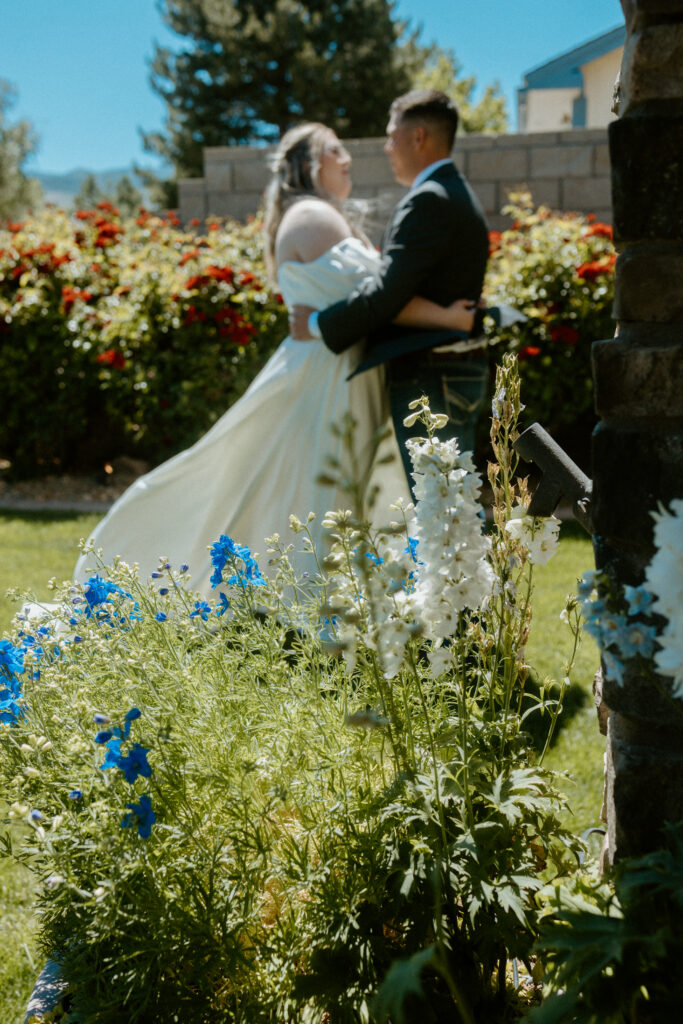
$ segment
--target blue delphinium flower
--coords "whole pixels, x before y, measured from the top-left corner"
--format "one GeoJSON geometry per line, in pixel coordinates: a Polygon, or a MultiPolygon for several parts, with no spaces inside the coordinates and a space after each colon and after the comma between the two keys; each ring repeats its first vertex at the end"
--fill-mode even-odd
{"type": "Polygon", "coordinates": [[[629,658],[638,655],[644,658],[648,658],[652,655],[657,634],[655,626],[647,626],[641,623],[634,623],[626,628],[620,640],[620,652],[625,657],[629,658]]]}
{"type": "Polygon", "coordinates": [[[68,797],[70,800],[77,801],[82,798],[82,791],[79,789],[74,789],[68,793],[68,797]]]}
{"type": "Polygon", "coordinates": [[[15,646],[8,640],[0,640],[0,722],[14,724],[23,713],[20,703],[22,696],[22,681],[19,677],[24,672],[24,649],[15,646]]]}
{"type": "Polygon", "coordinates": [[[106,744],[110,740],[111,740],[114,734],[112,730],[101,730],[94,736],[94,741],[99,744],[106,744]]]}
{"type": "Polygon", "coordinates": [[[194,611],[190,612],[190,617],[201,617],[202,621],[207,621],[211,612],[211,606],[205,601],[196,601],[194,611]]]}
{"type": "Polygon", "coordinates": [[[236,542],[226,535],[222,535],[211,547],[211,560],[214,570],[210,582],[214,588],[223,582],[223,570],[229,565],[235,572],[224,582],[228,585],[238,585],[244,587],[248,584],[254,586],[265,585],[265,580],[261,573],[255,560],[252,556],[249,548],[236,542]],[[242,567],[238,566],[239,561],[243,562],[242,567]]]}
{"type": "Polygon", "coordinates": [[[0,641],[0,677],[3,675],[11,681],[16,675],[21,674],[23,670],[24,650],[20,647],[16,647],[8,640],[4,639],[0,641]]]}
{"type": "Polygon", "coordinates": [[[105,758],[100,767],[103,771],[111,768],[118,767],[122,757],[121,748],[122,738],[114,737],[107,742],[105,758]]]}
{"type": "Polygon", "coordinates": [[[126,814],[121,822],[121,826],[125,828],[131,827],[137,824],[138,835],[143,839],[149,838],[152,826],[156,820],[156,816],[152,808],[150,799],[147,794],[143,794],[137,803],[129,803],[125,806],[130,809],[130,813],[126,814]]]}
{"type": "Polygon", "coordinates": [[[127,782],[132,785],[137,780],[138,776],[149,778],[152,774],[152,769],[148,762],[147,758],[148,748],[145,748],[138,743],[135,743],[127,755],[119,758],[117,767],[122,771],[127,782]]]}
{"type": "Polygon", "coordinates": [[[624,588],[624,595],[628,603],[628,611],[630,615],[645,614],[649,614],[653,600],[653,596],[643,585],[636,587],[626,585],[624,588]]]}
{"type": "Polygon", "coordinates": [[[163,622],[167,620],[167,616],[166,613],[160,611],[155,614],[155,619],[159,622],[163,622]]]}
{"type": "Polygon", "coordinates": [[[220,592],[219,597],[219,604],[216,609],[216,615],[220,617],[227,611],[230,606],[230,603],[226,596],[223,592],[220,592]]]}

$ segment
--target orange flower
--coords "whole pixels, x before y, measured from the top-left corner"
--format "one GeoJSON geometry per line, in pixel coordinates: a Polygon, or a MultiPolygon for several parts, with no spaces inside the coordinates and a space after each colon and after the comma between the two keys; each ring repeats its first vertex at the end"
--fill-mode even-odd
{"type": "Polygon", "coordinates": [[[500,247],[502,239],[502,233],[498,231],[490,231],[488,236],[489,240],[489,255],[493,255],[500,247]]]}
{"type": "Polygon", "coordinates": [[[613,237],[613,229],[611,225],[601,222],[596,221],[590,225],[584,233],[584,237],[598,236],[599,237],[605,237],[611,240],[613,237]]]}
{"type": "Polygon", "coordinates": [[[126,365],[126,361],[120,350],[116,349],[108,349],[97,355],[97,362],[109,366],[114,369],[123,369],[126,365]]]}

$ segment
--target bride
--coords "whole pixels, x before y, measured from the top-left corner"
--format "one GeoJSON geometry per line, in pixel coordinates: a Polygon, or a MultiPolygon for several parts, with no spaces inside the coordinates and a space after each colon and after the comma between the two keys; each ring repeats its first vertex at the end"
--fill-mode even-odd
{"type": "MultiPolygon", "coordinates": [[[[107,564],[117,555],[130,564],[138,563],[142,575],[153,572],[163,556],[175,567],[188,563],[193,587],[207,596],[211,591],[209,546],[225,533],[257,555],[265,551],[264,539],[276,532],[286,538],[290,512],[305,521],[311,511],[317,516],[309,526],[318,551],[325,545],[321,521],[328,510],[347,506],[345,496],[332,484],[318,481],[329,456],[342,459],[341,441],[329,428],[350,412],[356,421],[355,440],[362,477],[369,480],[375,455],[375,432],[388,421],[381,367],[346,380],[361,358],[359,344],[336,356],[323,343],[302,345],[286,338],[243,395],[196,444],[137,480],[115,503],[89,539],[107,564]]],[[[350,156],[332,130],[319,123],[305,123],[284,134],[273,160],[273,176],[266,195],[265,237],[266,263],[289,308],[298,303],[322,309],[347,296],[363,279],[377,271],[380,255],[346,217],[341,206],[351,192],[350,156]]],[[[471,330],[473,315],[466,300],[445,309],[417,296],[400,312],[397,323],[471,330]]],[[[382,488],[390,501],[410,497],[398,450],[382,488]]],[[[298,574],[316,571],[312,554],[292,551],[291,559],[298,574]]],[[[77,562],[74,579],[82,582],[96,567],[94,556],[84,553],[77,562]]]]}

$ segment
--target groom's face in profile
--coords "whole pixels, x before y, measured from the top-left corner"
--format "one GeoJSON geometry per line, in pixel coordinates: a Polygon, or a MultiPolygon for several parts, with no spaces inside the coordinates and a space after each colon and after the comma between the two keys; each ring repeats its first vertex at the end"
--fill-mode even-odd
{"type": "Polygon", "coordinates": [[[392,114],[387,126],[384,150],[388,157],[395,177],[398,183],[404,185],[411,185],[414,179],[421,169],[418,150],[418,137],[423,129],[421,125],[417,122],[392,114]]]}

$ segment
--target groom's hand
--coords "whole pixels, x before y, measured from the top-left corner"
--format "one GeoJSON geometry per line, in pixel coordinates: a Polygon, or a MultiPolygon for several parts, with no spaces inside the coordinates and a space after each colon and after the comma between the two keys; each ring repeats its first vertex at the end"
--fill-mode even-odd
{"type": "Polygon", "coordinates": [[[310,315],[316,310],[312,307],[306,306],[294,305],[290,311],[289,317],[290,333],[291,338],[296,341],[311,341],[315,340],[309,330],[308,323],[310,315]]]}

